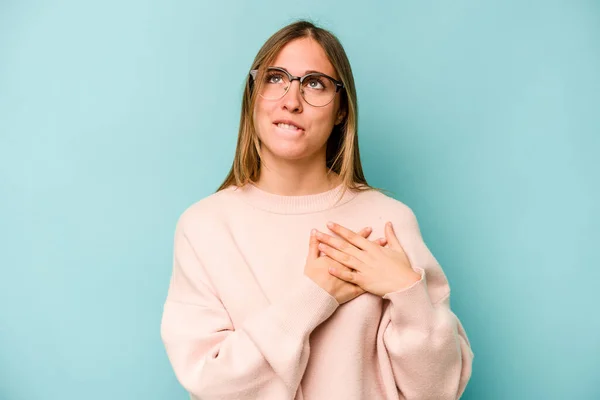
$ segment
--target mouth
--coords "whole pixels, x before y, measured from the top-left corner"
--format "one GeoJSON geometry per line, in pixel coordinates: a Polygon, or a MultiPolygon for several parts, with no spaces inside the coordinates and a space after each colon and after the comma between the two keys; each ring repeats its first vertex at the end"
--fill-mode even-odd
{"type": "Polygon", "coordinates": [[[292,132],[300,132],[305,130],[300,126],[290,121],[275,121],[273,124],[280,129],[292,132]]]}

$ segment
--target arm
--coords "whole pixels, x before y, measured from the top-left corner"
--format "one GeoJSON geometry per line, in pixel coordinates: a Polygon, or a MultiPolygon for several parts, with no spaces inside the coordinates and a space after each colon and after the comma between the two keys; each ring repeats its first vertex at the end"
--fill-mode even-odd
{"type": "Polygon", "coordinates": [[[414,249],[411,262],[414,270],[420,273],[421,279],[406,289],[386,294],[383,298],[390,301],[380,327],[383,331],[383,344],[389,357],[397,387],[402,399],[458,399],[462,395],[471,376],[473,353],[463,326],[450,307],[450,289],[443,271],[422,240],[415,216],[410,212],[402,240],[408,248],[414,249]]]}
{"type": "Polygon", "coordinates": [[[336,300],[305,276],[299,284],[284,301],[270,306],[245,320],[244,324],[234,329],[227,312],[216,294],[204,269],[182,228],[178,226],[175,236],[174,265],[169,290],[162,317],[161,334],[168,356],[179,381],[192,395],[204,399],[275,398],[294,398],[307,364],[309,353],[309,334],[332,314],[338,306],[336,300]]]}
{"type": "Polygon", "coordinates": [[[383,343],[390,359],[395,380],[402,399],[458,399],[464,391],[471,374],[473,354],[467,337],[462,325],[449,306],[449,294],[436,303],[432,303],[426,286],[424,274],[422,280],[404,291],[387,294],[383,297],[391,301],[388,317],[383,320],[384,326],[383,343]]]}

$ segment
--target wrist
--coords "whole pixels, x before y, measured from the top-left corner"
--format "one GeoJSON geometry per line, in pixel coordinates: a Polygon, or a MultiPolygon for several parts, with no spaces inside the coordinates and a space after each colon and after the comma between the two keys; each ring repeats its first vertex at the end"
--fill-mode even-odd
{"type": "Polygon", "coordinates": [[[384,294],[396,292],[404,290],[408,288],[416,283],[422,279],[422,277],[420,273],[411,269],[411,270],[407,275],[403,276],[401,280],[395,282],[389,286],[389,290],[384,294]]]}

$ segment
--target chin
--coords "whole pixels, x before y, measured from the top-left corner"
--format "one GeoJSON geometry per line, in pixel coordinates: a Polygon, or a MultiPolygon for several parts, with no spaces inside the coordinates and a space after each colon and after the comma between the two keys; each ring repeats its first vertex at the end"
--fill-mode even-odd
{"type": "Polygon", "coordinates": [[[280,133],[272,130],[272,126],[262,131],[268,134],[264,136],[259,134],[261,140],[264,153],[268,153],[267,157],[272,159],[289,160],[299,160],[311,157],[319,152],[319,146],[314,146],[310,146],[312,142],[305,133],[299,137],[291,138],[281,137],[280,133]]]}
{"type": "Polygon", "coordinates": [[[268,157],[273,159],[296,160],[307,158],[314,154],[314,150],[309,149],[305,144],[297,143],[286,143],[282,141],[276,140],[267,143],[263,142],[263,152],[268,153],[268,157]]]}
{"type": "Polygon", "coordinates": [[[269,149],[269,151],[271,158],[290,160],[297,160],[305,158],[310,156],[310,152],[306,151],[306,149],[294,148],[286,147],[288,148],[273,148],[269,149]]]}

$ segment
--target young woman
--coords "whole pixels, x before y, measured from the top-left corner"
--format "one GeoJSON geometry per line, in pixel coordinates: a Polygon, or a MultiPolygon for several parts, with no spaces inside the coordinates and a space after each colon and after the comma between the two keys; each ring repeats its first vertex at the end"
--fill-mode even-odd
{"type": "Polygon", "coordinates": [[[180,217],[175,231],[173,272],[163,313],[161,335],[176,376],[194,399],[345,399],[455,399],[461,396],[470,377],[473,355],[464,329],[450,307],[450,288],[441,268],[424,243],[411,208],[367,185],[362,171],[357,138],[357,99],[351,68],[342,46],[333,34],[302,20],[283,28],[266,41],[252,64],[244,94],[237,147],[231,171],[218,191],[188,208],[180,217]]]}

